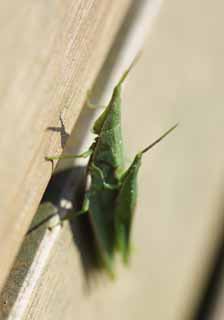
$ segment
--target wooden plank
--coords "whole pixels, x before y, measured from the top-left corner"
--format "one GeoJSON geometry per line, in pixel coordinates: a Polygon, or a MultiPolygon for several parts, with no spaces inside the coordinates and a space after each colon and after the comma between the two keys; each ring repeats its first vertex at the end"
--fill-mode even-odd
{"type": "Polygon", "coordinates": [[[217,1],[215,6],[208,0],[196,2],[192,0],[183,3],[177,0],[172,0],[165,3],[141,59],[128,78],[124,92],[125,97],[123,110],[125,134],[129,152],[132,155],[155,138],[176,121],[180,121],[180,127],[155,150],[144,157],[140,175],[139,202],[135,218],[134,235],[135,252],[133,256],[131,266],[127,269],[119,268],[117,279],[112,283],[101,277],[92,277],[91,286],[86,288],[86,280],[79,255],[68,226],[51,234],[59,233],[39,278],[25,308],[24,319],[54,319],[63,315],[64,319],[71,319],[71,314],[77,319],[144,319],[173,320],[192,319],[196,309],[222,233],[223,225],[223,188],[224,156],[221,148],[223,132],[223,62],[224,46],[220,39],[220,31],[223,25],[223,2],[217,1]]]}
{"type": "Polygon", "coordinates": [[[48,127],[60,127],[59,115],[61,115],[68,135],[76,120],[85,98],[87,89],[91,88],[93,81],[131,2],[130,0],[114,1],[79,0],[75,1],[24,1],[9,1],[0,5],[1,26],[0,35],[1,60],[0,87],[1,118],[0,125],[1,134],[0,141],[1,156],[0,165],[0,175],[1,179],[0,190],[0,230],[1,258],[4,262],[0,268],[0,288],[3,282],[42,195],[51,174],[51,165],[43,159],[48,154],[61,152],[61,146],[60,133],[49,131],[48,127]]]}
{"type": "MultiPolygon", "coordinates": [[[[0,319],[22,319],[39,317],[42,312],[44,312],[44,318],[58,318],[60,314],[65,319],[71,319],[74,315],[79,316],[74,309],[75,305],[69,303],[74,297],[73,275],[78,276],[79,280],[75,287],[75,291],[78,296],[80,295],[79,289],[84,285],[86,289],[89,284],[88,279],[92,283],[92,277],[88,278],[89,273],[86,268],[87,266],[84,260],[80,259],[80,255],[89,256],[91,251],[80,251],[74,250],[74,240],[79,248],[81,243],[84,247],[88,247],[88,243],[80,242],[81,238],[76,225],[74,235],[66,223],[61,231],[59,227],[52,232],[46,231],[43,227],[37,230],[27,237],[18,256],[6,285],[0,297],[0,319]],[[49,304],[46,311],[42,300],[39,302],[39,289],[49,285],[49,290],[51,290],[51,285],[55,286],[54,281],[61,283],[61,279],[64,287],[55,292],[55,298],[57,302],[54,307],[54,298],[47,300],[49,304]],[[58,278],[56,272],[52,268],[55,263],[55,267],[63,265],[63,273],[59,272],[61,278],[58,278]],[[50,276],[51,280],[44,277],[48,269],[55,277],[50,276]],[[59,291],[63,295],[62,304],[60,302],[59,291]],[[53,255],[56,260],[52,261],[53,255]]],[[[119,33],[115,43],[93,89],[94,96],[98,103],[104,103],[110,96],[112,88],[120,77],[121,69],[126,68],[138,52],[145,36],[146,26],[150,27],[156,12],[158,12],[160,4],[156,1],[152,2],[142,2],[141,5],[136,3],[131,6],[126,19],[119,33]],[[136,45],[136,36],[138,40],[138,45],[136,45]]],[[[86,135],[84,129],[90,130],[90,119],[95,111],[84,108],[73,131],[72,135],[66,147],[66,153],[70,152],[77,153],[80,147],[78,142],[74,146],[74,141],[79,137],[83,139],[86,135]]],[[[59,186],[64,191],[60,194],[59,199],[66,197],[67,200],[73,195],[74,189],[78,184],[78,179],[77,170],[70,174],[68,181],[59,181],[59,186]]],[[[45,207],[35,217],[41,220],[47,211],[51,212],[51,208],[45,207]]],[[[68,162],[62,161],[62,166],[58,166],[59,171],[63,166],[67,167],[68,162]]],[[[89,137],[86,138],[84,144],[89,144],[89,137]]],[[[53,193],[58,193],[58,187],[53,193]]]]}

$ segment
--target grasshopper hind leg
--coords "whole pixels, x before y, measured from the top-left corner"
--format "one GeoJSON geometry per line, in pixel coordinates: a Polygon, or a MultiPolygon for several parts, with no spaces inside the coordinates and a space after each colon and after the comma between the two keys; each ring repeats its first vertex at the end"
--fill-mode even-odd
{"type": "Polygon", "coordinates": [[[81,210],[77,211],[73,210],[70,210],[65,216],[62,221],[64,220],[68,220],[70,221],[72,220],[78,216],[83,215],[81,214],[86,214],[89,210],[89,200],[85,197],[81,210]]]}

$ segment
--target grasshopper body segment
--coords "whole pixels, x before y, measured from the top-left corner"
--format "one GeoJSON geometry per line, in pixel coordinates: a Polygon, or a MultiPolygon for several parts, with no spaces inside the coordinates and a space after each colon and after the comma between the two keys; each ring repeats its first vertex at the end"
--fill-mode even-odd
{"type": "Polygon", "coordinates": [[[115,231],[114,210],[115,200],[118,192],[118,188],[111,187],[119,184],[119,178],[117,174],[118,170],[124,167],[123,145],[122,141],[121,118],[121,83],[115,87],[111,100],[109,104],[101,115],[96,121],[93,128],[94,133],[97,135],[88,167],[88,173],[91,178],[91,184],[89,189],[86,194],[89,203],[89,207],[88,211],[90,220],[92,225],[102,261],[108,271],[112,274],[113,270],[114,253],[115,245],[115,231]]]}
{"type": "Polygon", "coordinates": [[[92,159],[93,163],[101,169],[103,173],[105,180],[109,183],[115,183],[117,179],[116,173],[118,169],[124,168],[124,163],[123,144],[121,122],[121,84],[115,87],[112,97],[109,104],[105,110],[102,114],[96,121],[93,128],[94,133],[98,135],[96,139],[96,144],[92,159]]]}

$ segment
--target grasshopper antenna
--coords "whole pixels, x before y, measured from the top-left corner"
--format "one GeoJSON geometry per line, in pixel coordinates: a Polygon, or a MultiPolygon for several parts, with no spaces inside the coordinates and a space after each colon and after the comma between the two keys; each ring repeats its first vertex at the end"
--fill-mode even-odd
{"type": "Polygon", "coordinates": [[[141,151],[142,154],[145,153],[152,148],[162,140],[175,129],[176,129],[179,124],[180,123],[177,123],[173,126],[161,136],[151,144],[141,151]]]}

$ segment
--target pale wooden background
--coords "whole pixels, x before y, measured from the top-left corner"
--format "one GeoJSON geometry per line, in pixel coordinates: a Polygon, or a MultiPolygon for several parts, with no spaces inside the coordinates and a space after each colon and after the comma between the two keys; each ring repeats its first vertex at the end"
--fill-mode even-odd
{"type": "MultiPolygon", "coordinates": [[[[144,158],[139,181],[139,200],[133,235],[135,247],[131,265],[128,269],[119,266],[116,281],[112,282],[102,276],[94,277],[88,288],[80,259],[79,252],[76,248],[68,224],[63,229],[57,228],[52,233],[47,232],[34,262],[38,267],[29,274],[18,304],[22,311],[11,315],[11,319],[83,319],[168,319],[172,320],[193,319],[202,295],[222,234],[224,217],[223,192],[224,166],[224,155],[222,151],[223,119],[223,63],[224,45],[221,39],[223,24],[222,15],[224,4],[217,0],[214,4],[207,0],[182,2],[173,0],[164,3],[146,42],[142,56],[125,84],[124,95],[123,120],[125,134],[126,148],[131,159],[136,152],[149,143],[178,120],[181,125],[170,137],[144,158]],[[32,272],[38,270],[39,276],[35,278],[32,272]],[[34,284],[31,291],[29,283],[34,284]],[[39,266],[44,259],[44,265],[39,266]]],[[[217,307],[210,319],[223,319],[222,296],[221,295],[217,307]]]]}
{"type": "Polygon", "coordinates": [[[0,288],[5,279],[19,246],[37,207],[52,172],[51,164],[44,160],[47,153],[61,152],[60,135],[46,128],[60,126],[60,114],[69,134],[75,122],[86,97],[87,90],[91,88],[94,79],[107,53],[131,2],[130,0],[114,1],[97,1],[93,0],[81,1],[23,1],[3,1],[0,6],[1,27],[0,31],[1,45],[0,100],[1,107],[0,136],[1,159],[0,164],[0,242],[1,254],[0,277],[0,288]]]}

